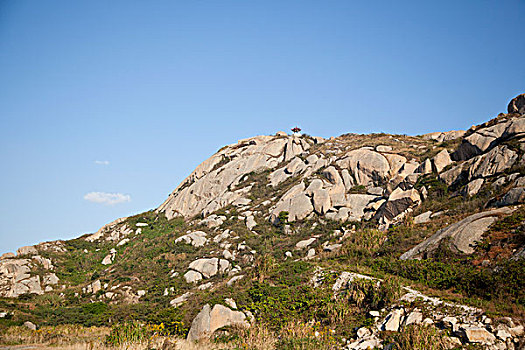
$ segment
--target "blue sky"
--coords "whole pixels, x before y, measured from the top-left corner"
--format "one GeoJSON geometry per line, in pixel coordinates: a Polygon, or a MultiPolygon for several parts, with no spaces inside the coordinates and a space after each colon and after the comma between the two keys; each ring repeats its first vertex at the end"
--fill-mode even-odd
{"type": "Polygon", "coordinates": [[[223,146],[254,135],[274,133],[298,125],[308,134],[328,137],[350,132],[380,132],[418,134],[441,130],[464,129],[503,113],[510,98],[525,91],[524,0],[504,1],[272,1],[58,1],[0,0],[0,44],[1,192],[0,253],[45,240],[68,238],[95,231],[109,221],[157,207],[195,166],[223,146]]]}

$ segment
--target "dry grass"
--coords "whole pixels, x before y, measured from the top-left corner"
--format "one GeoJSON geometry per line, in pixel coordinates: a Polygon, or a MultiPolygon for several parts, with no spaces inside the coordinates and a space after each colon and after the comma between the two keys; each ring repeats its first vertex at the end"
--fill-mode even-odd
{"type": "Polygon", "coordinates": [[[449,348],[446,339],[442,333],[433,326],[428,326],[410,325],[402,332],[396,334],[394,344],[395,342],[396,349],[403,350],[445,350],[449,348]]]}
{"type": "Polygon", "coordinates": [[[244,328],[239,329],[239,339],[236,344],[240,349],[261,350],[272,350],[276,349],[277,338],[273,332],[272,332],[266,327],[257,324],[252,327],[248,329],[244,328]]]}
{"type": "Polygon", "coordinates": [[[25,327],[10,327],[6,329],[4,333],[0,335],[0,343],[8,345],[25,344],[35,344],[66,345],[70,345],[78,343],[85,343],[102,342],[107,334],[109,334],[109,328],[103,327],[84,327],[76,325],[62,325],[54,327],[43,327],[35,331],[29,329],[25,327]]]}

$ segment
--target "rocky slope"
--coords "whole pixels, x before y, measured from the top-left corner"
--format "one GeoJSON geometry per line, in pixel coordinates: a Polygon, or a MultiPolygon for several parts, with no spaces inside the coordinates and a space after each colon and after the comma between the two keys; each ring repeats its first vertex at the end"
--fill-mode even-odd
{"type": "Polygon", "coordinates": [[[496,349],[523,347],[523,325],[525,235],[523,230],[525,189],[525,94],[511,100],[507,113],[465,131],[438,132],[420,136],[376,134],[368,135],[346,134],[328,139],[280,132],[273,136],[256,136],[224,147],[197,167],[156,210],[112,222],[95,233],[70,241],[47,242],[2,255],[0,264],[0,310],[21,322],[29,319],[44,324],[75,322],[90,324],[81,314],[82,305],[98,302],[103,310],[97,322],[102,324],[125,320],[131,315],[152,322],[164,321],[163,317],[185,322],[190,340],[207,336],[226,326],[274,322],[255,296],[269,288],[301,286],[313,295],[323,289],[336,305],[358,286],[362,293],[377,293],[382,280],[375,277],[402,278],[401,293],[389,304],[364,305],[352,299],[356,306],[345,326],[304,309],[304,315],[333,327],[341,345],[355,350],[387,345],[389,332],[403,331],[409,324],[432,325],[447,331],[450,348],[473,342],[496,349]],[[484,310],[428,297],[409,287],[412,282],[438,293],[452,290],[461,297],[476,298],[493,307],[510,301],[509,317],[489,317],[484,310]],[[18,300],[29,301],[33,306],[21,309],[18,300]],[[489,281],[505,281],[500,286],[491,286],[489,281]],[[373,288],[356,280],[372,281],[373,288]]]}

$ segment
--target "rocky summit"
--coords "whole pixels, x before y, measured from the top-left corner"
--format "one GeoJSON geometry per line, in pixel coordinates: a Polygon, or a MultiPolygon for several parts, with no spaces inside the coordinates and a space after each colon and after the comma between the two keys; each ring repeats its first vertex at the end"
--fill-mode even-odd
{"type": "MultiPolygon", "coordinates": [[[[194,170],[158,208],[138,215],[117,219],[93,233],[72,240],[47,242],[6,253],[0,259],[0,330],[8,335],[11,329],[29,322],[36,333],[40,328],[67,324],[114,327],[108,339],[119,329],[134,322],[156,334],[234,345],[265,338],[271,348],[300,349],[409,349],[402,344],[412,344],[414,349],[447,349],[462,348],[519,349],[524,348],[525,282],[525,93],[509,101],[507,113],[464,131],[436,132],[418,136],[379,134],[363,135],[349,133],[327,139],[304,134],[257,136],[223,147],[194,170]],[[416,346],[418,339],[435,347],[416,346]]],[[[178,348],[167,340],[163,348],[178,348]]]]}

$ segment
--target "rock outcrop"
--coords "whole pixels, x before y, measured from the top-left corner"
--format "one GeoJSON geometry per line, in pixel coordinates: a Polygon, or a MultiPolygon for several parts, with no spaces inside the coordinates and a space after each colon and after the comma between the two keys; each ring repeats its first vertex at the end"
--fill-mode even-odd
{"type": "Polygon", "coordinates": [[[425,257],[426,254],[430,253],[439,247],[439,245],[443,240],[448,239],[449,248],[465,254],[470,254],[474,252],[474,244],[479,241],[490,226],[494,222],[500,217],[508,215],[514,211],[508,207],[498,209],[495,209],[471,215],[468,217],[437,232],[426,240],[411,249],[402,255],[400,259],[404,260],[409,259],[419,259],[425,257]]]}
{"type": "Polygon", "coordinates": [[[216,304],[212,309],[209,304],[206,304],[192,322],[187,338],[187,340],[194,341],[209,337],[217,330],[223,327],[228,326],[235,325],[243,327],[249,327],[250,325],[246,318],[246,315],[240,311],[235,311],[225,306],[218,304],[216,304]]]}
{"type": "Polygon", "coordinates": [[[511,100],[509,104],[507,109],[509,114],[510,113],[515,113],[523,115],[525,115],[525,94],[520,94],[511,100]]]}
{"type": "Polygon", "coordinates": [[[53,286],[57,284],[59,280],[57,276],[52,272],[48,272],[42,276],[31,273],[40,266],[45,270],[52,270],[53,266],[48,259],[43,258],[35,254],[31,259],[14,259],[0,260],[0,296],[5,297],[17,297],[24,294],[44,294],[44,292],[53,290],[53,286]]]}

